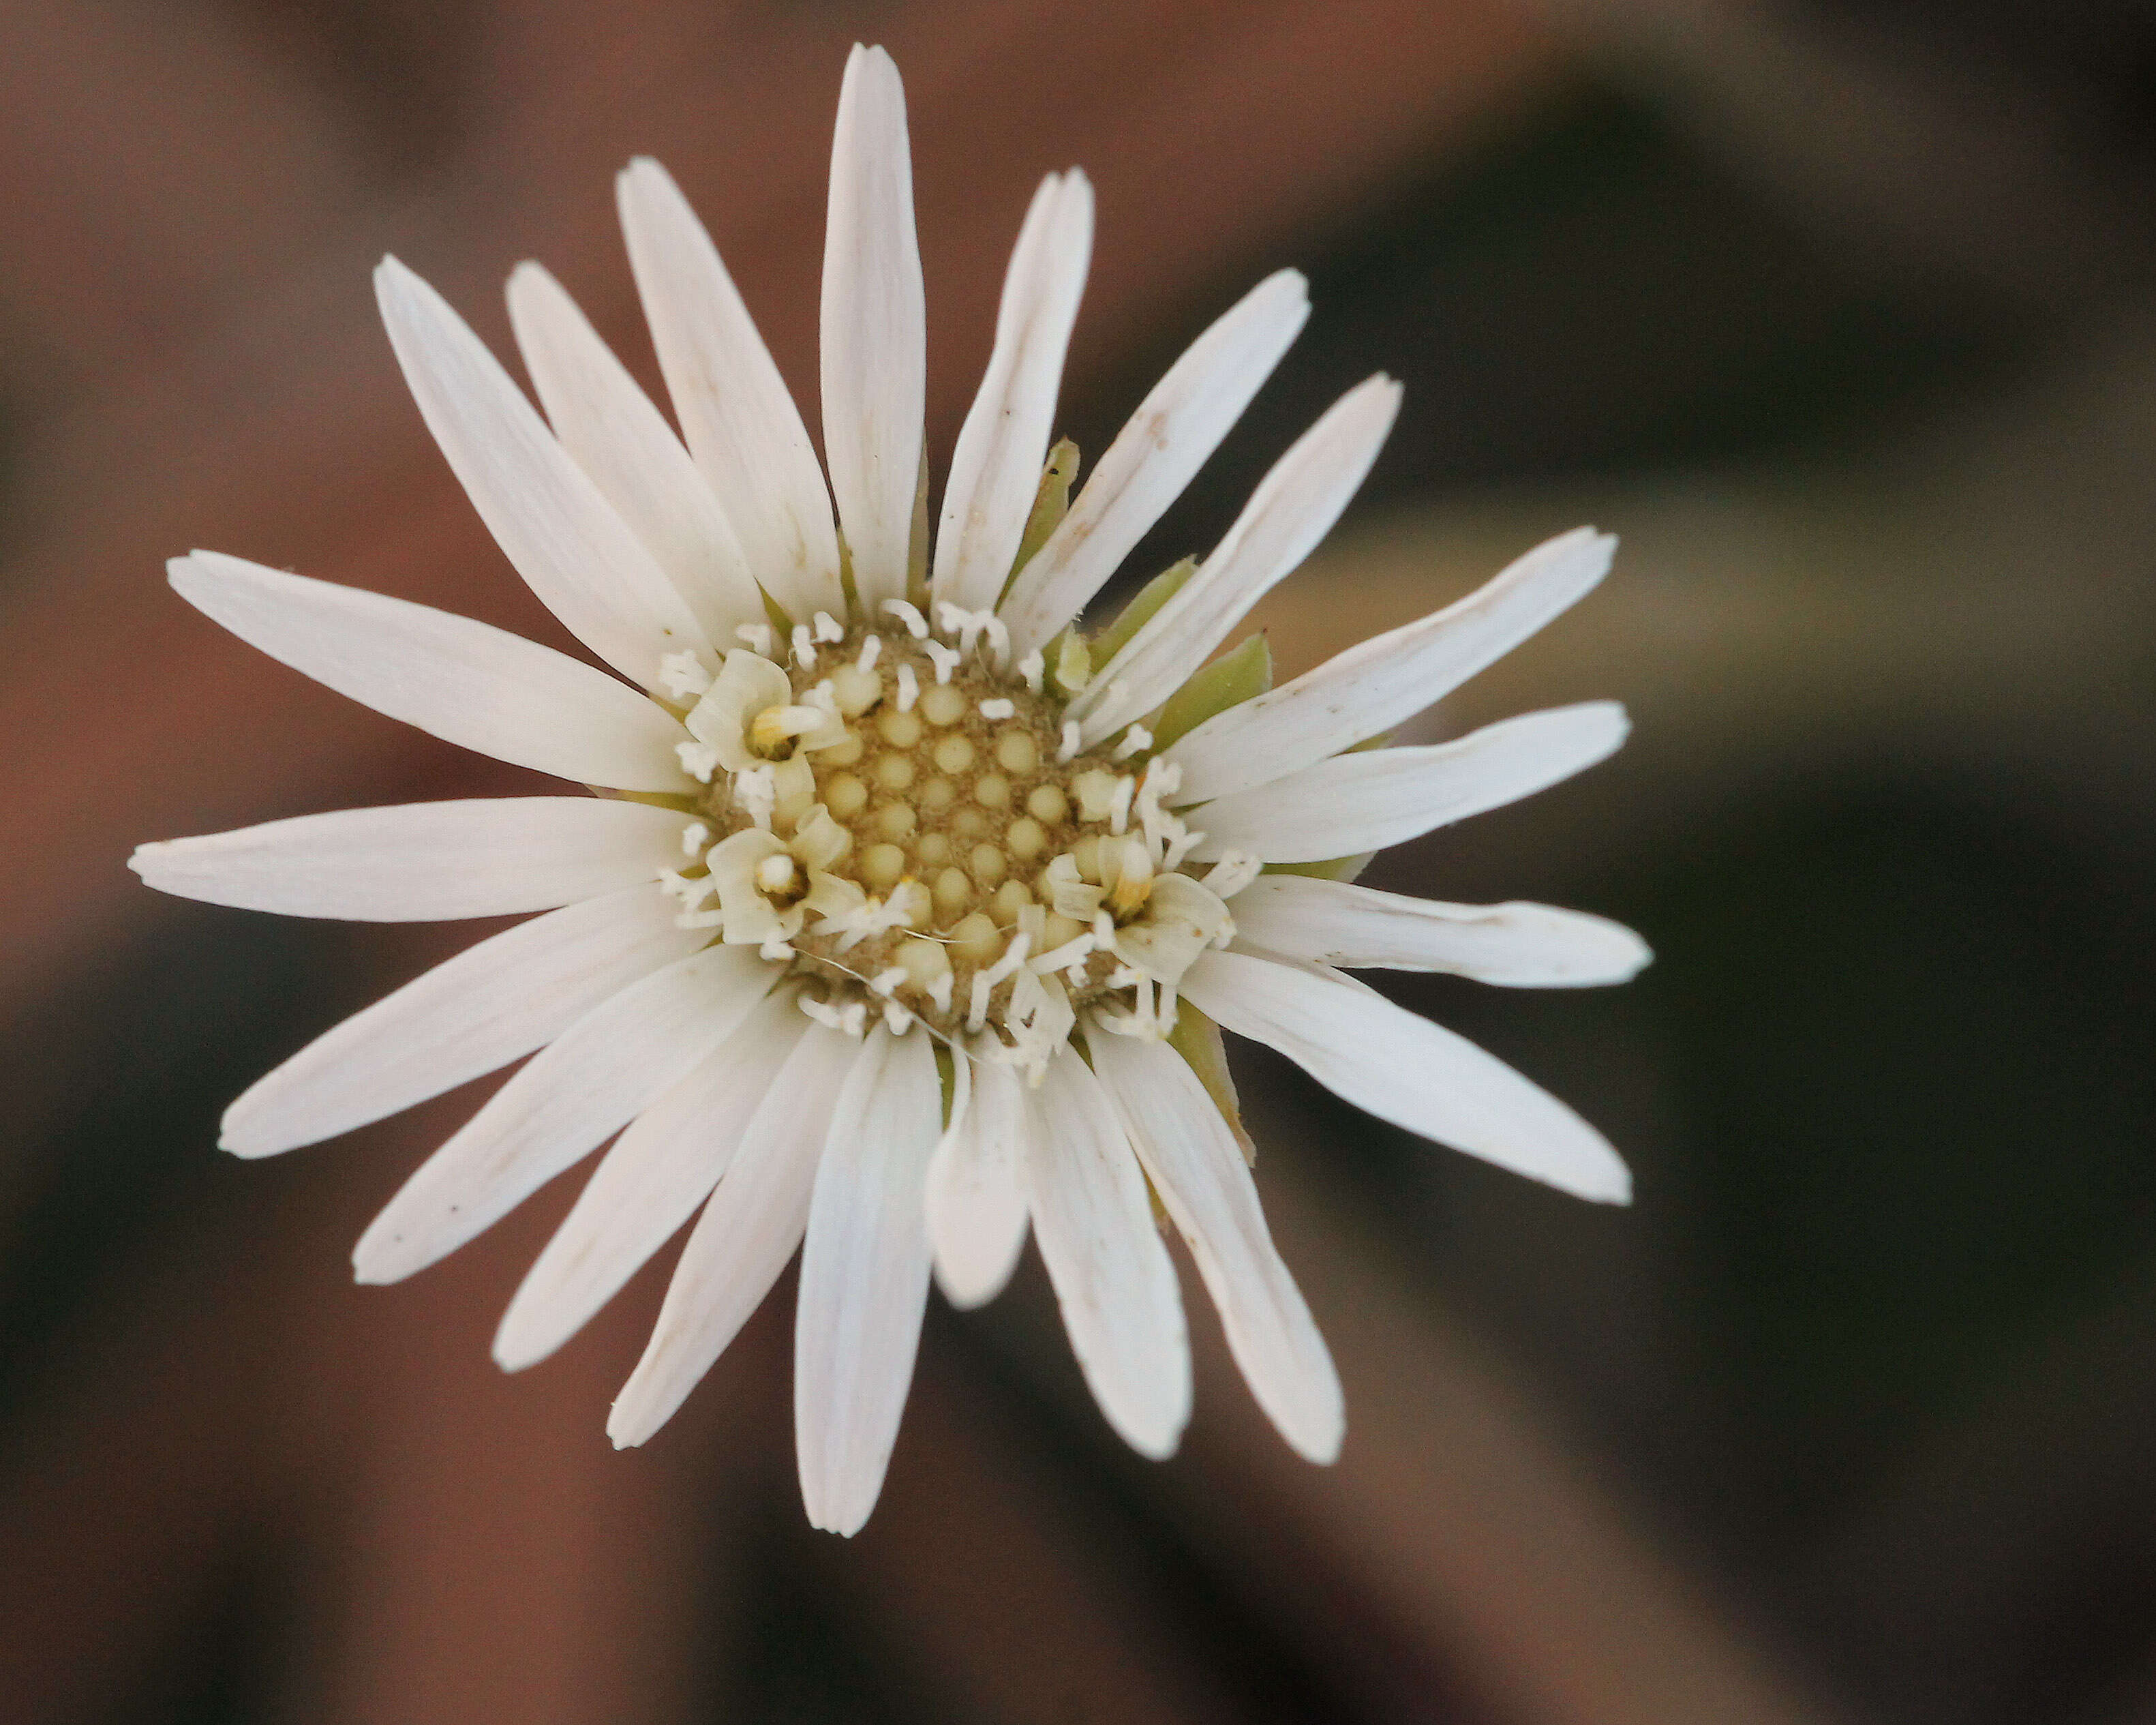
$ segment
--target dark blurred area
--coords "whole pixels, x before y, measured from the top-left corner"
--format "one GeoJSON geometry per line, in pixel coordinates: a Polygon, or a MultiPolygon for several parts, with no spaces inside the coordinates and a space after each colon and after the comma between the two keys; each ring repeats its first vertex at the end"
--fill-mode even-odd
{"type": "Polygon", "coordinates": [[[1467,1722],[1467,1725],[2131,1725],[2156,1711],[2156,16],[2143,5],[1693,0],[1005,6],[910,3],[419,6],[405,0],[30,0],[0,13],[0,1713],[30,1725],[313,1721],[1467,1722]],[[427,440],[374,321],[368,267],[393,250],[507,348],[499,284],[521,256],[547,260],[649,382],[608,189],[629,154],[660,155],[698,203],[808,411],[829,131],[845,46],[881,40],[907,76],[931,316],[930,445],[938,475],[985,357],[1005,252],[1039,175],[1078,162],[1100,188],[1101,234],[1066,388],[1065,428],[1096,453],[1162,364],[1264,269],[1304,267],[1317,309],[1302,342],[1132,571],[1210,545],[1270,461],[1343,388],[1380,367],[1409,385],[1399,430],[1337,539],[1260,611],[1284,674],[1451,600],[1537,540],[1589,519],[1625,540],[1609,586],[1446,706],[1431,734],[1594,695],[1630,704],[1634,741],[1584,780],[1385,856],[1373,883],[1457,899],[1548,899],[1632,922],[1660,955],[1626,990],[1507,994],[1438,977],[1373,978],[1544,1081],[1611,1135],[1640,1176],[1632,1210],[1598,1211],[1373,1124],[1256,1049],[1236,1049],[1271,1223],[1342,1367],[1350,1436],[1335,1469],[1308,1469],[1264,1424],[1195,1299],[1199,1410],[1181,1456],[1155,1466],[1121,1448],[1086,1399],[1036,1259],[986,1311],[932,1310],[885,1499],[855,1542],[808,1532],[793,1486],[786,1285],[656,1444],[617,1455],[602,1428],[662,1290],[669,1254],[555,1361],[505,1379],[486,1357],[494,1320],[582,1176],[407,1286],[352,1287],[349,1243],[484,1085],[331,1145],[244,1167],[213,1147],[223,1104],[287,1052],[474,931],[305,924],[157,899],[121,867],[136,842],[361,802],[518,790],[527,780],[366,713],[219,635],[163,586],[165,557],[203,544],[563,638],[517,584],[427,440]]]}

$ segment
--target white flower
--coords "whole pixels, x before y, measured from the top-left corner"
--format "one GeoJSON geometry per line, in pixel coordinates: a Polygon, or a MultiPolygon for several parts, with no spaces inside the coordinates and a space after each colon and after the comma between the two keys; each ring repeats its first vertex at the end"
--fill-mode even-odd
{"type": "Polygon", "coordinates": [[[1041,185],[1010,262],[989,366],[955,447],[931,550],[922,499],[923,310],[900,80],[881,50],[855,50],[839,101],[822,304],[824,467],[707,236],[661,168],[638,161],[619,182],[630,256],[683,441],[543,270],[524,264],[509,284],[516,335],[547,420],[434,291],[392,259],[377,274],[388,330],[424,416],[478,509],[523,579],[612,674],[475,622],[200,551],[171,565],[180,595],[247,641],[347,695],[449,740],[606,792],[351,811],[142,847],[133,866],[162,890],[286,914],[391,920],[545,913],[475,946],[331,1031],[247,1091],[225,1116],[225,1146],[253,1157],[322,1140],[533,1055],[413,1177],[357,1244],[360,1280],[394,1281],[443,1257],[619,1131],[505,1315],[494,1352],[512,1370],[557,1349],[675,1231],[696,1218],[654,1332],[608,1422],[617,1444],[641,1444],[669,1418],[802,1247],[795,1394],[801,1484],[814,1523],[850,1533],[875,1504],[906,1393],[931,1271],[957,1305],[993,1297],[1033,1229],[1087,1378],[1113,1428],[1148,1456],[1175,1449],[1191,1399],[1184,1319],[1153,1199],[1186,1238],[1253,1393],[1299,1454],[1331,1460],[1343,1429],[1334,1368],[1260,1214],[1215,1026],[1270,1043],[1381,1118],[1591,1198],[1623,1200],[1625,1169],[1594,1129],[1504,1065],[1341,975],[1339,965],[1437,970],[1527,986],[1616,981],[1645,961],[1637,938],[1600,919],[1533,905],[1432,905],[1274,867],[1358,857],[1561,780],[1615,749],[1625,722],[1604,703],[1529,715],[1435,747],[1361,748],[1512,647],[1600,580],[1612,542],[1583,529],[1535,550],[1474,596],[1269,690],[1261,643],[1214,660],[1238,621],[1325,535],[1392,425],[1399,390],[1381,376],[1353,389],[1281,458],[1210,556],[1168,572],[1108,634],[1088,641],[1073,621],[1221,440],[1306,319],[1302,278],[1271,276],[1199,337],[1069,499],[1075,452],[1048,443],[1091,244],[1091,191],[1075,170],[1041,185]]]}

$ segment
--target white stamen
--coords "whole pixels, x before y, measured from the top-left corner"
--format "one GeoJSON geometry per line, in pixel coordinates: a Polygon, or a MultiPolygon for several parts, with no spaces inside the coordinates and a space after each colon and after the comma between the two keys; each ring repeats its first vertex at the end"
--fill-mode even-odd
{"type": "Polygon", "coordinates": [[[769,830],[777,798],[776,773],[773,766],[766,765],[739,772],[733,776],[732,790],[735,801],[748,813],[754,825],[762,830],[769,830]]]}
{"type": "Polygon", "coordinates": [[[1004,720],[1014,717],[1016,710],[1014,702],[1007,698],[997,698],[980,702],[978,710],[983,718],[992,720],[1004,720]]]}
{"type": "Polygon", "coordinates": [[[971,983],[966,1028],[969,1033],[978,1033],[984,1025],[993,986],[983,974],[977,972],[971,983]]]}
{"type": "Polygon", "coordinates": [[[1080,722],[1075,719],[1066,719],[1061,728],[1060,745],[1057,755],[1058,764],[1069,762],[1077,754],[1082,744],[1082,730],[1080,722]]]}
{"type": "Polygon", "coordinates": [[[897,928],[911,928],[915,923],[909,895],[903,889],[903,884],[885,898],[869,898],[851,918],[849,938],[841,944],[847,949],[861,940],[897,928]]]}
{"type": "Polygon", "coordinates": [[[708,875],[690,878],[662,867],[658,872],[658,881],[662,891],[681,904],[685,910],[693,910],[716,893],[716,882],[708,875]]]}
{"type": "Polygon", "coordinates": [[[754,652],[766,658],[772,658],[774,635],[770,625],[763,623],[752,623],[738,626],[735,632],[737,636],[754,652]]]}
{"type": "Polygon", "coordinates": [[[947,969],[936,972],[925,988],[925,991],[939,1012],[947,1012],[950,1008],[955,978],[952,971],[947,969]]]}
{"type": "Polygon", "coordinates": [[[903,1035],[909,1030],[915,1019],[911,1011],[893,1000],[886,1003],[882,1010],[886,1031],[894,1035],[903,1035]]]}
{"type": "Polygon", "coordinates": [[[962,662],[962,651],[932,639],[922,641],[922,647],[936,665],[935,677],[937,684],[948,684],[954,671],[962,662]]]}
{"type": "Polygon", "coordinates": [[[1207,837],[1206,832],[1189,829],[1178,821],[1178,832],[1168,844],[1163,854],[1160,868],[1163,873],[1173,872],[1207,837]]]}
{"type": "Polygon", "coordinates": [[[1141,725],[1134,723],[1127,729],[1112,752],[1111,758],[1119,760],[1127,759],[1152,746],[1153,739],[1152,734],[1141,725]]]}
{"type": "Polygon", "coordinates": [[[1045,657],[1037,647],[1019,662],[1016,668],[1030,693],[1039,695],[1042,691],[1045,667],[1045,657]]]}
{"type": "Polygon", "coordinates": [[[696,653],[686,651],[662,656],[660,663],[660,678],[663,686],[678,699],[695,699],[707,691],[712,679],[696,653]]]}
{"type": "Polygon", "coordinates": [[[1110,1032],[1149,1041],[1163,1040],[1173,1027],[1177,1016],[1174,991],[1163,986],[1158,1007],[1155,1005],[1154,986],[1149,979],[1140,977],[1137,982],[1134,1008],[1127,1013],[1099,1012],[1096,1021],[1110,1032]]]}
{"type": "Polygon", "coordinates": [[[1148,764],[1138,790],[1136,805],[1147,846],[1157,861],[1157,872],[1165,872],[1176,867],[1194,844],[1183,821],[1161,806],[1162,798],[1180,788],[1181,768],[1158,756],[1148,764]]]}
{"type": "Polygon", "coordinates": [[[979,629],[976,614],[947,600],[937,602],[935,610],[938,625],[943,631],[958,637],[962,651],[970,649],[979,629]]]}
{"type": "Polygon", "coordinates": [[[979,973],[992,989],[1023,967],[1030,943],[1030,937],[1022,931],[1014,935],[1002,956],[993,965],[979,973]]]}
{"type": "Polygon", "coordinates": [[[897,690],[896,706],[899,712],[910,712],[917,702],[920,692],[917,677],[912,667],[908,664],[899,666],[897,674],[897,690]]]}
{"type": "Polygon", "coordinates": [[[781,962],[791,960],[795,955],[793,947],[784,938],[774,935],[762,942],[759,949],[759,955],[768,961],[781,962]]]}
{"type": "Polygon", "coordinates": [[[1096,931],[1088,930],[1048,952],[1028,961],[1028,968],[1039,975],[1069,968],[1082,968],[1082,961],[1094,949],[1097,942],[1096,931]]]}
{"type": "Polygon", "coordinates": [[[879,973],[869,981],[868,986],[874,993],[887,997],[892,995],[897,987],[906,981],[909,974],[903,965],[893,965],[879,973]]]}
{"type": "Polygon", "coordinates": [[[711,832],[707,823],[699,820],[691,822],[683,829],[680,842],[684,855],[691,857],[698,857],[711,839],[711,832]]]}
{"type": "Polygon", "coordinates": [[[806,625],[795,625],[791,634],[791,642],[793,658],[796,663],[804,668],[813,668],[817,662],[817,656],[813,645],[810,627],[806,625]]]}
{"type": "Polygon", "coordinates": [[[917,608],[904,600],[890,599],[884,601],[882,608],[886,612],[899,618],[911,636],[916,640],[925,639],[929,632],[929,625],[917,608]]]}
{"type": "Polygon", "coordinates": [[[710,784],[720,764],[717,751],[713,746],[691,741],[685,741],[675,745],[677,759],[685,771],[701,783],[710,784]]]}
{"type": "Polygon", "coordinates": [[[1110,809],[1111,833],[1120,835],[1126,830],[1133,797],[1137,789],[1137,780],[1133,776],[1125,775],[1117,780],[1110,809]]]}
{"type": "Polygon", "coordinates": [[[819,642],[834,642],[842,640],[844,633],[843,626],[827,611],[819,610],[814,614],[813,620],[813,638],[819,642]]]}
{"type": "Polygon", "coordinates": [[[872,670],[880,654],[883,644],[879,635],[870,634],[865,639],[856,662],[858,667],[865,672],[872,670]]]}

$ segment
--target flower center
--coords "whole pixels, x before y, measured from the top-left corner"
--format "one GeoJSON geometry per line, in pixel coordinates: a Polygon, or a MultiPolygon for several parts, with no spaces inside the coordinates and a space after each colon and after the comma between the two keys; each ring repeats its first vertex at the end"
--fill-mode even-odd
{"type": "Polygon", "coordinates": [[[827,617],[784,647],[731,652],[689,716],[683,762],[710,786],[685,843],[693,860],[668,883],[684,899],[686,921],[718,928],[727,944],[753,944],[806,980],[803,1010],[855,1031],[878,1012],[897,1029],[918,1017],[947,1037],[994,1030],[1023,1058],[1062,1042],[1079,1011],[1126,990],[1152,1016],[1154,983],[1169,990],[1199,950],[1233,931],[1218,895],[1188,876],[1161,892],[1195,837],[1158,805],[1175,775],[1126,741],[1084,752],[1041,683],[1040,662],[1004,671],[989,644],[962,633],[957,647],[919,629],[844,630],[827,617]]]}

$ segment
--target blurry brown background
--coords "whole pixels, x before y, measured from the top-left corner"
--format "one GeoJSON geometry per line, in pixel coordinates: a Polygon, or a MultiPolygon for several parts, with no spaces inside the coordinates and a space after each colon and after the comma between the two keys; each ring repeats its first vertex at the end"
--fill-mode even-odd
{"type": "Polygon", "coordinates": [[[0,12],[0,1717],[61,1722],[1474,1722],[1474,1725],[1991,1725],[2156,1721],[2156,698],[2155,22],[2140,4],[1917,0],[1001,4],[18,0],[0,12]],[[1379,366],[1407,379],[1409,405],[1363,501],[1265,618],[1286,669],[1453,598],[1544,535],[1589,519],[1625,536],[1616,579],[1440,715],[1445,728],[1592,695],[1631,703],[1635,743],[1584,781],[1390,855],[1373,879],[1453,898],[1545,897],[1632,920],[1661,958],[1630,990],[1512,996],[1419,977],[1387,987],[1514,1059],[1609,1130],[1640,1174],[1633,1211],[1593,1210],[1373,1125],[1278,1063],[1243,1059],[1269,1213],[1343,1368],[1351,1434],[1334,1470],[1297,1463],[1263,1425],[1195,1299],[1199,1411],[1180,1458],[1153,1467],[1117,1446],[1086,1400],[1036,1264],[986,1313],[932,1315],[884,1501],[850,1544],[806,1531],[792,1479],[785,1286],[659,1442],[618,1456],[602,1427],[663,1285],[650,1272],[556,1361],[506,1380],[485,1355],[494,1319],[577,1180],[407,1287],[352,1287],[348,1243],[471,1095],[264,1166],[213,1150],[220,1105],[285,1052],[472,931],[305,925],[157,899],[121,867],[134,842],[352,803],[518,789],[521,780],[346,703],[217,633],[163,587],[164,558],[201,543],[561,637],[511,576],[424,436],[375,322],[367,268],[393,249],[506,347],[499,284],[525,255],[549,262],[648,378],[609,185],[631,152],[660,155],[697,201],[808,411],[826,147],[845,45],[886,43],[907,76],[931,306],[931,446],[940,468],[985,354],[1004,254],[1037,178],[1082,162],[1100,188],[1101,239],[1071,366],[1065,425],[1095,454],[1161,363],[1264,269],[1305,266],[1318,310],[1297,351],[1138,564],[1209,546],[1259,471],[1332,394],[1379,366]]]}

